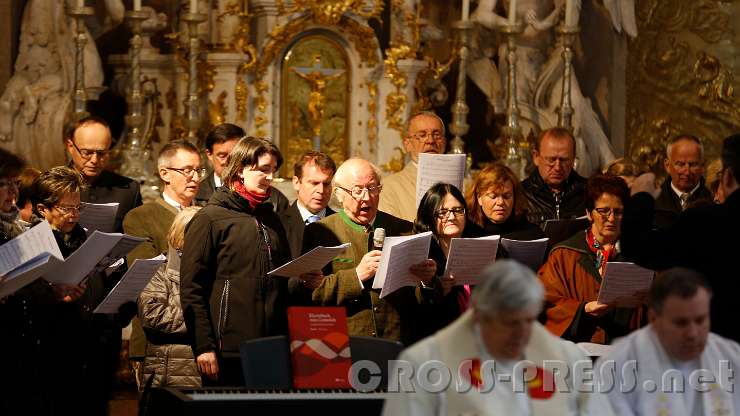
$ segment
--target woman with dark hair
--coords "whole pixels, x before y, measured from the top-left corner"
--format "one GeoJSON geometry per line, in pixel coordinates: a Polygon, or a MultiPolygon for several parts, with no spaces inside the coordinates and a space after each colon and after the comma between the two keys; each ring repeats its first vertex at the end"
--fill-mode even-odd
{"type": "Polygon", "coordinates": [[[519,180],[511,169],[503,165],[493,164],[482,169],[478,174],[473,184],[468,190],[466,200],[469,211],[468,218],[483,229],[484,235],[499,235],[505,238],[516,240],[533,240],[545,237],[540,228],[528,221],[526,216],[527,200],[519,180]]]}
{"type": "Polygon", "coordinates": [[[230,154],[221,176],[224,186],[216,190],[205,207],[194,216],[187,228],[181,263],[181,299],[184,317],[196,362],[205,382],[217,380],[219,384],[238,385],[244,384],[239,355],[239,344],[244,341],[265,336],[287,334],[286,310],[288,301],[288,279],[267,276],[267,272],[289,261],[291,257],[286,235],[280,220],[267,202],[271,194],[273,177],[283,160],[280,152],[274,144],[263,138],[246,137],[240,139],[230,154]]]}
{"type": "Polygon", "coordinates": [[[595,175],[588,180],[586,192],[586,214],[591,224],[590,228],[575,235],[554,247],[547,261],[539,270],[539,276],[545,288],[545,301],[546,327],[554,334],[575,342],[591,342],[609,344],[614,338],[625,335],[642,324],[642,308],[616,308],[612,305],[596,301],[607,262],[614,261],[623,261],[619,246],[620,228],[625,202],[630,194],[627,184],[622,178],[615,176],[595,175]]]}
{"type": "Polygon", "coordinates": [[[440,304],[419,305],[420,319],[415,320],[419,323],[419,339],[432,334],[458,318],[467,308],[470,295],[470,287],[456,284],[455,276],[444,276],[447,259],[452,238],[481,236],[480,228],[466,220],[466,205],[462,192],[455,186],[444,183],[437,183],[430,188],[421,199],[417,212],[417,217],[414,223],[414,233],[431,231],[433,236],[428,257],[436,261],[437,267],[436,275],[441,281],[443,299],[440,304]]]}

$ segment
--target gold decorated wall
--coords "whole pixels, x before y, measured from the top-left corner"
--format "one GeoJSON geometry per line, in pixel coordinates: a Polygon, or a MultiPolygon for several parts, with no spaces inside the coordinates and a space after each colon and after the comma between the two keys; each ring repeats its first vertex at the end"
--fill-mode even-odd
{"type": "Polygon", "coordinates": [[[740,86],[735,76],[740,70],[740,1],[694,0],[637,0],[635,5],[638,22],[638,37],[630,41],[627,68],[627,149],[630,156],[658,171],[664,154],[665,142],[671,137],[681,133],[692,134],[704,140],[707,158],[718,157],[723,137],[740,131],[740,86]]]}

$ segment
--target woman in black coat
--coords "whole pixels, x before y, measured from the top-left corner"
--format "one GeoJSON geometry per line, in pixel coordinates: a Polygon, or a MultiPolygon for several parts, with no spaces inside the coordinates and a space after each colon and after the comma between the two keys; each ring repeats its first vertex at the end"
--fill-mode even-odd
{"type": "Polygon", "coordinates": [[[271,192],[271,182],[283,159],[277,147],[266,139],[245,137],[237,143],[230,155],[222,175],[224,186],[215,192],[206,206],[194,216],[186,231],[181,267],[181,299],[185,321],[196,362],[205,382],[209,381],[225,385],[242,385],[243,379],[239,357],[239,344],[243,341],[266,336],[287,334],[288,278],[266,276],[268,272],[290,260],[290,250],[281,221],[268,202],[271,192]]]}

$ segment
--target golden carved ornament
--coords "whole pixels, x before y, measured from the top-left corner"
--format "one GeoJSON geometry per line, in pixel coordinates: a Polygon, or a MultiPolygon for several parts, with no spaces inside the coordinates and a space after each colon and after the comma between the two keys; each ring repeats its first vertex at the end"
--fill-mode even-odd
{"type": "Polygon", "coordinates": [[[397,152],[397,156],[390,159],[388,163],[380,166],[385,172],[392,173],[398,172],[402,170],[404,166],[404,162],[405,154],[402,148],[396,146],[393,151],[397,152]]]}
{"type": "Polygon", "coordinates": [[[365,11],[367,2],[366,0],[293,0],[293,5],[289,8],[285,7],[283,0],[277,0],[276,3],[279,15],[291,14],[308,10],[313,16],[313,20],[319,24],[328,26],[332,26],[337,24],[348,11],[364,18],[380,17],[383,7],[383,1],[374,1],[373,7],[369,11],[365,11]]]}
{"type": "Polygon", "coordinates": [[[227,110],[225,101],[228,95],[227,91],[223,91],[217,96],[215,101],[211,100],[208,101],[208,111],[209,121],[211,126],[215,126],[224,123],[226,120],[227,110]]]}
{"type": "Polygon", "coordinates": [[[368,81],[366,85],[368,89],[368,96],[367,109],[369,117],[367,123],[367,133],[368,145],[370,154],[374,154],[376,152],[377,130],[378,125],[377,122],[377,113],[378,107],[377,103],[378,89],[377,82],[373,81],[368,81]]]}
{"type": "Polygon", "coordinates": [[[414,35],[413,44],[406,43],[399,31],[398,38],[391,42],[390,48],[386,50],[385,69],[385,74],[390,80],[391,84],[395,87],[395,91],[387,95],[386,100],[386,118],[388,127],[396,130],[403,134],[403,127],[405,123],[405,115],[408,98],[403,90],[404,90],[407,84],[407,74],[402,71],[398,68],[398,61],[404,59],[412,59],[416,56],[416,52],[419,44],[418,15],[408,10],[405,5],[401,0],[392,0],[391,5],[393,14],[400,15],[401,19],[407,26],[415,28],[414,35]]]}
{"type": "Polygon", "coordinates": [[[424,56],[428,66],[418,74],[415,85],[416,102],[411,111],[412,114],[422,111],[432,109],[433,105],[427,93],[427,88],[426,83],[430,78],[434,80],[439,81],[444,75],[448,73],[452,65],[459,58],[459,49],[457,46],[451,53],[447,62],[442,63],[430,56],[424,56]]]}
{"type": "Polygon", "coordinates": [[[628,60],[627,83],[628,111],[627,115],[628,155],[634,160],[661,175],[666,142],[679,134],[691,134],[703,139],[707,160],[718,155],[722,139],[740,129],[740,100],[734,91],[738,88],[732,69],[722,63],[736,58],[727,51],[726,44],[734,41],[730,14],[716,0],[641,0],[635,4],[640,36],[630,41],[628,60]]]}

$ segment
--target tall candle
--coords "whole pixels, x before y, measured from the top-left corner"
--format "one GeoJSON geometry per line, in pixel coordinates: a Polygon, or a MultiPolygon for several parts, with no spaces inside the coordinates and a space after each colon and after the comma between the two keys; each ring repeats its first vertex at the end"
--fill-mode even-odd
{"type": "Polygon", "coordinates": [[[140,11],[142,6],[142,1],[140,0],[134,0],[134,4],[133,9],[135,11],[140,11]]]}
{"type": "Polygon", "coordinates": [[[77,8],[83,8],[85,6],[84,1],[85,0],[77,0],[77,8]]]}
{"type": "Polygon", "coordinates": [[[573,27],[577,25],[576,18],[576,7],[575,0],[566,0],[565,26],[569,27],[573,27]]]}
{"type": "Polygon", "coordinates": [[[510,0],[509,2],[508,19],[508,24],[512,26],[516,24],[516,16],[517,0],[510,0]]]}
{"type": "Polygon", "coordinates": [[[198,12],[198,0],[190,0],[190,13],[194,13],[193,14],[198,12]]]}
{"type": "Polygon", "coordinates": [[[463,0],[462,3],[462,20],[464,21],[468,21],[469,19],[470,4],[469,0],[463,0]]]}

